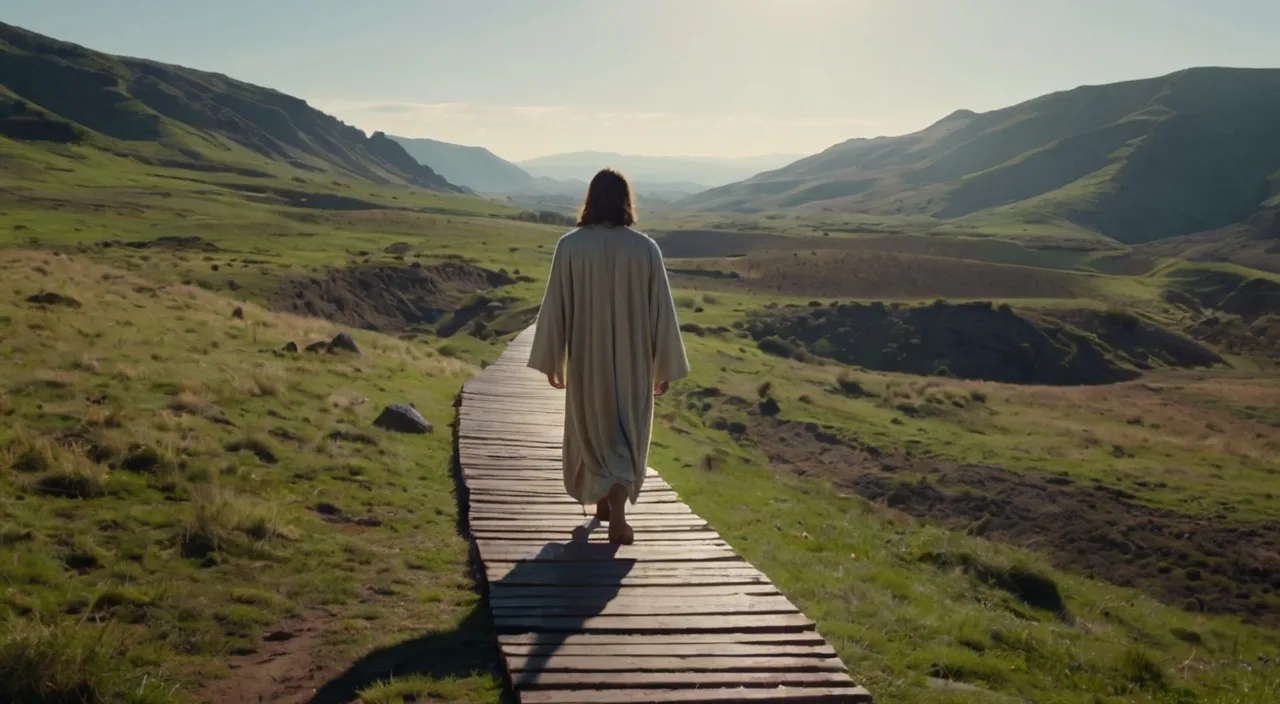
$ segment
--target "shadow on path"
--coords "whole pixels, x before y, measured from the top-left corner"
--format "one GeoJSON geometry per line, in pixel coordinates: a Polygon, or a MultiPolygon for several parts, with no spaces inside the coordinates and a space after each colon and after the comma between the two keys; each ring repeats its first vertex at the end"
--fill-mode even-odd
{"type": "Polygon", "coordinates": [[[399,679],[419,675],[434,679],[467,678],[479,673],[491,673],[500,678],[501,670],[498,661],[498,653],[487,608],[482,604],[477,604],[464,620],[454,629],[433,632],[372,652],[356,661],[343,673],[327,682],[308,700],[309,704],[341,704],[355,700],[361,691],[391,678],[399,679]]]}
{"type": "Polygon", "coordinates": [[[537,551],[540,556],[556,555],[567,560],[526,561],[514,563],[505,575],[489,585],[489,598],[478,604],[456,628],[429,633],[367,654],[320,688],[308,704],[341,704],[355,700],[362,690],[391,679],[424,676],[434,679],[466,678],[487,672],[506,684],[503,702],[517,702],[512,687],[536,685],[538,674],[570,635],[581,633],[587,621],[600,614],[621,588],[622,581],[634,566],[634,561],[612,559],[617,547],[604,543],[588,543],[575,541],[546,543],[537,551]],[[507,679],[496,640],[496,633],[531,635],[522,670],[507,679]]]}
{"type": "MultiPolygon", "coordinates": [[[[486,586],[486,571],[472,542],[469,567],[485,597],[455,628],[432,632],[369,653],[320,688],[307,704],[342,704],[355,700],[361,691],[387,680],[418,676],[436,679],[467,678],[477,674],[492,674],[506,685],[503,702],[517,702],[512,686],[523,688],[537,683],[536,675],[571,634],[581,633],[587,621],[600,614],[620,590],[624,579],[633,569],[635,561],[615,559],[617,547],[608,543],[588,542],[591,533],[603,528],[592,521],[566,535],[566,542],[549,542],[534,550],[535,542],[530,542],[529,560],[513,563],[505,574],[486,586]],[[523,670],[508,679],[495,635],[531,635],[523,670]]],[[[454,438],[453,470],[457,503],[457,528],[459,535],[470,540],[468,508],[469,498],[458,455],[458,419],[456,415],[452,427],[454,438]]],[[[454,408],[462,402],[460,393],[454,408]]]]}

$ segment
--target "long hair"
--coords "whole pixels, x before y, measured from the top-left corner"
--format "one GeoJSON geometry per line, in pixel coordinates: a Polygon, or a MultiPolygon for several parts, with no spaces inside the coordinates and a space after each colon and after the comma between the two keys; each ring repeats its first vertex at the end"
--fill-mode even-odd
{"type": "Polygon", "coordinates": [[[636,223],[636,211],[629,183],[619,171],[607,167],[598,172],[590,182],[577,224],[580,227],[596,226],[613,227],[630,227],[636,223]]]}

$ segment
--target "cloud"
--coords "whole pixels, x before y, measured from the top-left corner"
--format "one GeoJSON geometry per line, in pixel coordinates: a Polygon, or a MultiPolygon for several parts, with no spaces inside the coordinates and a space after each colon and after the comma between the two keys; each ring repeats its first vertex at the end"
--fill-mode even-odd
{"type": "Polygon", "coordinates": [[[505,105],[468,102],[446,102],[356,101],[320,98],[311,104],[367,131],[379,130],[404,137],[427,137],[447,141],[484,146],[507,158],[520,159],[555,152],[593,150],[662,155],[735,156],[786,152],[811,153],[851,137],[864,135],[884,126],[877,122],[849,116],[778,116],[735,114],[708,114],[603,110],[561,105],[505,105]]]}

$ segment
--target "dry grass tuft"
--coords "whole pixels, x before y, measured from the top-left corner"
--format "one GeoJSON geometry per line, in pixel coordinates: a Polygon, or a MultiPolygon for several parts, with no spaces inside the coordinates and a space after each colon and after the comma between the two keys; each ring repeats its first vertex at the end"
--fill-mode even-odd
{"type": "Polygon", "coordinates": [[[192,503],[192,514],[181,537],[183,556],[201,558],[217,552],[263,556],[271,556],[269,543],[285,540],[295,540],[298,532],[284,521],[277,506],[267,502],[249,499],[218,488],[208,487],[197,490],[192,503]]]}

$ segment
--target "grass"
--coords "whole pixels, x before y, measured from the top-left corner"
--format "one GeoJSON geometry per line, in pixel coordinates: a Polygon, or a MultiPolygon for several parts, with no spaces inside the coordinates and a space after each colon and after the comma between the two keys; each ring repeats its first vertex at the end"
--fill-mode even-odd
{"type": "MultiPolygon", "coordinates": [[[[336,329],[321,321],[278,315],[244,303],[244,321],[231,318],[232,301],[181,283],[167,287],[78,257],[11,250],[0,252],[3,394],[6,420],[0,433],[0,499],[7,519],[0,555],[6,567],[0,602],[5,631],[0,644],[1,691],[5,700],[86,696],[85,701],[165,701],[192,696],[206,678],[224,677],[230,657],[262,650],[261,635],[279,622],[302,617],[330,633],[313,656],[333,667],[368,649],[455,627],[477,602],[466,572],[466,542],[456,534],[448,433],[404,437],[372,430],[371,420],[383,404],[411,400],[436,424],[446,423],[459,382],[476,368],[423,347],[355,331],[366,352],[360,357],[285,355],[276,352],[286,340],[332,335],[336,329]],[[24,302],[27,296],[51,286],[83,303],[80,309],[41,308],[24,302]],[[313,508],[324,501],[353,516],[374,515],[378,528],[327,520],[313,508]],[[336,406],[328,401],[337,394],[368,397],[362,404],[336,406]],[[353,443],[326,440],[333,433],[376,441],[353,443]],[[393,612],[397,616],[373,629],[368,618],[393,612]]],[[[491,699],[497,686],[486,651],[465,670],[422,679],[423,687],[445,687],[462,699],[491,699]]]]}
{"type": "MultiPolygon", "coordinates": [[[[989,690],[1049,702],[1138,701],[1264,702],[1280,693],[1275,659],[1280,642],[1275,633],[1228,617],[1193,614],[1160,603],[1135,590],[1123,589],[1056,570],[1036,553],[929,526],[851,494],[833,490],[827,482],[772,469],[763,448],[731,439],[677,396],[659,405],[660,429],[651,460],[697,512],[707,518],[742,554],[769,574],[834,643],[855,676],[883,701],[934,701],[943,698],[926,684],[927,675],[961,681],[989,690]],[[726,448],[713,462],[700,461],[710,448],[726,448]]],[[[979,409],[894,425],[883,396],[904,393],[919,399],[921,381],[783,361],[712,338],[690,338],[694,375],[679,391],[708,385],[750,399],[765,378],[786,415],[842,428],[888,453],[900,442],[932,456],[1000,452],[990,459],[1016,466],[1042,452],[1013,448],[1040,425],[1041,444],[1070,446],[1072,434],[1026,410],[1027,402],[1045,390],[931,380],[931,393],[961,392],[979,409]],[[986,418],[993,407],[1001,412],[996,422],[1018,424],[996,430],[986,418]],[[847,387],[857,379],[860,394],[830,393],[835,384],[847,387]]],[[[1241,499],[1269,481],[1265,472],[1222,484],[1199,472],[1186,471],[1174,492],[1181,500],[1209,493],[1241,499]]],[[[1098,408],[1056,396],[1054,407],[1095,429],[1135,430],[1118,417],[1130,398],[1105,404],[1115,418],[1097,419],[1098,408]]],[[[1232,520],[1275,520],[1278,505],[1274,498],[1252,503],[1232,520]]],[[[1069,473],[1108,474],[1101,457],[1050,464],[1069,473]]],[[[1184,460],[1202,453],[1224,463],[1238,461],[1211,442],[1176,449],[1184,460]]],[[[949,694],[947,701],[987,701],[982,692],[949,694]]],[[[1146,496],[1152,503],[1177,504],[1175,497],[1146,496]]]]}
{"type": "MultiPolygon", "coordinates": [[[[0,142],[0,420],[0,558],[6,566],[0,588],[0,679],[11,698],[89,692],[100,701],[188,701],[212,687],[268,682],[273,673],[252,665],[278,649],[288,674],[320,668],[313,682],[333,701],[497,701],[500,694],[490,623],[466,570],[466,544],[457,534],[447,425],[458,386],[498,353],[538,299],[559,228],[512,220],[513,210],[486,201],[350,182],[340,192],[388,207],[350,212],[286,206],[244,193],[249,179],[143,166],[89,149],[0,142]],[[333,338],[337,325],[269,310],[281,282],[354,265],[412,266],[460,259],[518,277],[499,292],[510,300],[496,316],[445,338],[426,328],[380,334],[353,329],[361,355],[289,354],[283,346],[333,338]],[[398,436],[370,428],[383,404],[408,401],[437,426],[432,436],[398,436]],[[202,238],[188,247],[128,246],[164,235],[202,238]],[[80,308],[26,302],[42,291],[75,298],[80,308]],[[296,637],[263,642],[276,629],[296,637]]],[[[715,398],[692,402],[687,392],[710,385],[778,413],[775,422],[816,427],[884,457],[1000,467],[1032,479],[1055,477],[1126,493],[1135,505],[1218,526],[1256,526],[1280,520],[1275,484],[1280,383],[1270,366],[1150,374],[1132,383],[1093,388],[1045,388],[875,372],[802,355],[770,356],[734,328],[764,305],[808,304],[820,295],[795,289],[808,270],[783,268],[778,293],[695,275],[672,275],[695,374],[659,403],[653,463],[691,504],[814,619],[878,701],[987,701],[984,692],[933,690],[929,676],[1044,702],[1257,702],[1277,698],[1277,635],[1230,615],[1194,613],[1060,566],[1044,551],[1002,543],[989,521],[960,526],[919,520],[861,497],[837,478],[789,471],[754,430],[759,419],[715,398]]],[[[822,293],[821,298],[981,298],[1029,309],[1117,306],[1178,327],[1187,313],[1161,301],[1177,262],[1140,277],[1086,272],[1093,253],[1048,237],[1036,248],[977,232],[902,240],[916,225],[907,218],[843,218],[810,214],[669,216],[645,226],[675,232],[714,230],[716,248],[763,231],[792,241],[765,240],[745,258],[720,261],[734,251],[695,254],[671,266],[712,269],[823,260],[837,248],[846,266],[821,269],[822,281],[836,282],[849,267],[889,263],[878,285],[822,293]],[[966,290],[925,290],[947,275],[966,290]]]]}

